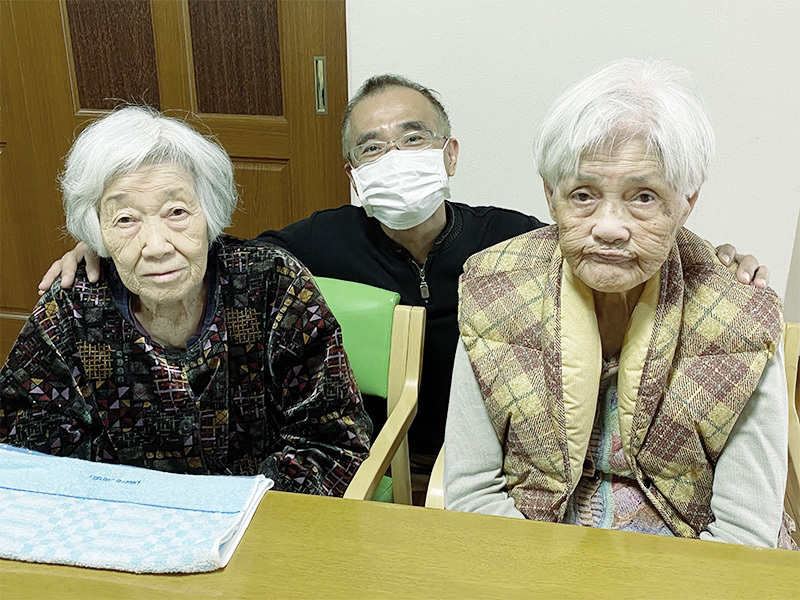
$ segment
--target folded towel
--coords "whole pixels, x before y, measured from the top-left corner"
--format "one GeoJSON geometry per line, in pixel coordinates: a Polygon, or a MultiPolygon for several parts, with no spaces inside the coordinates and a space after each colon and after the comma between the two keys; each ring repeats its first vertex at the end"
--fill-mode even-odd
{"type": "Polygon", "coordinates": [[[25,561],[63,564],[138,572],[199,572],[215,570],[227,564],[262,498],[274,482],[261,475],[249,477],[181,475],[122,465],[115,465],[51,456],[0,444],[0,557],[25,561]]]}

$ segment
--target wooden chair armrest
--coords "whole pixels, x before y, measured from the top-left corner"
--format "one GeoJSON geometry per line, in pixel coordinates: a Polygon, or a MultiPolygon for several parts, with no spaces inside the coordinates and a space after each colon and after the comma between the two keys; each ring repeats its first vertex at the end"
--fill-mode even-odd
{"type": "Polygon", "coordinates": [[[381,479],[387,470],[397,450],[403,441],[417,412],[417,388],[415,384],[407,382],[394,409],[387,419],[371,448],[369,455],[359,468],[344,494],[344,498],[366,500],[371,499],[381,479]]]}
{"type": "Polygon", "coordinates": [[[444,509],[443,486],[444,447],[443,446],[438,455],[433,467],[426,495],[425,503],[425,507],[431,508],[444,509]]]}
{"type": "Polygon", "coordinates": [[[784,507],[789,515],[800,525],[800,424],[790,422],[789,429],[789,452],[787,484],[785,498],[784,507]]]}

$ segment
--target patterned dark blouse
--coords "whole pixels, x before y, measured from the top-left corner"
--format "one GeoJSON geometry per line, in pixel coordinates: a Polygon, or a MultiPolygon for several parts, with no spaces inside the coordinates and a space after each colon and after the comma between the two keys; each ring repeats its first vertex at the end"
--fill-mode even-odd
{"type": "Polygon", "coordinates": [[[260,472],[275,480],[277,490],[341,496],[367,452],[372,425],[364,409],[342,345],[341,330],[307,270],[288,253],[272,245],[224,237],[213,245],[209,256],[210,293],[202,330],[184,349],[164,348],[141,333],[128,315],[125,291],[110,261],[103,261],[103,278],[92,285],[81,270],[72,289],[62,290],[58,281],[43,295],[19,336],[0,374],[0,441],[46,453],[181,473],[250,475],[260,472]]]}

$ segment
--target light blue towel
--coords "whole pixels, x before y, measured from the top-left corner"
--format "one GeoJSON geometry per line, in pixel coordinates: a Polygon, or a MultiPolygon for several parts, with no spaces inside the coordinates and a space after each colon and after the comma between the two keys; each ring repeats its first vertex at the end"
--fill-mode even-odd
{"type": "Polygon", "coordinates": [[[63,564],[138,572],[199,572],[215,570],[227,564],[262,498],[273,482],[262,475],[250,477],[181,475],[127,466],[106,464],[51,456],[0,444],[0,557],[25,561],[63,564]]]}

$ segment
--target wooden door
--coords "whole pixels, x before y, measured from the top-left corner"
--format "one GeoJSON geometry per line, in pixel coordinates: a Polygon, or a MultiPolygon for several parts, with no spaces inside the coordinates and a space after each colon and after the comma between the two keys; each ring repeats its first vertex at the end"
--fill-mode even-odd
{"type": "Polygon", "coordinates": [[[36,300],[36,285],[49,264],[74,244],[62,231],[64,221],[56,178],[72,141],[87,123],[122,102],[147,103],[173,116],[186,118],[204,132],[215,134],[233,159],[242,200],[229,233],[250,238],[267,229],[280,228],[317,210],[349,203],[348,185],[342,171],[339,119],[347,100],[344,0],[0,0],[0,60],[0,361],[4,359],[23,322],[36,300]],[[325,79],[325,95],[315,82],[325,79]],[[325,57],[324,69],[314,57],[325,57]]]}

